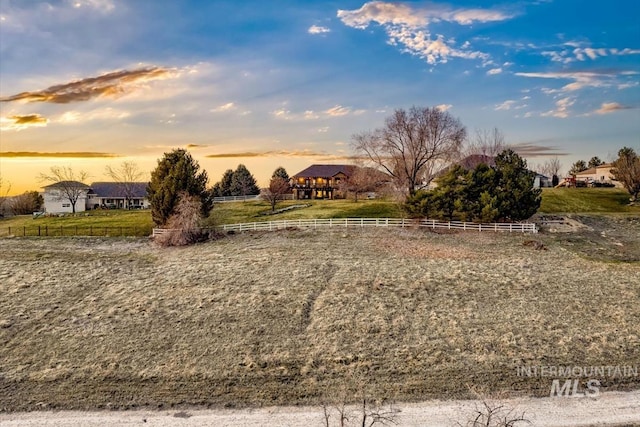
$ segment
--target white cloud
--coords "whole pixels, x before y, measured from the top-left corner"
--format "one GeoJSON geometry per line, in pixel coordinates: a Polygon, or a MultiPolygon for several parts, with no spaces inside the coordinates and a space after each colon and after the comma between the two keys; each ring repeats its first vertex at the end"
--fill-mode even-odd
{"type": "Polygon", "coordinates": [[[233,102],[229,102],[229,103],[224,104],[217,107],[211,110],[211,112],[217,113],[220,112],[224,112],[233,110],[237,108],[233,102]]]}
{"type": "Polygon", "coordinates": [[[97,120],[101,121],[116,120],[120,120],[131,116],[131,113],[127,111],[110,108],[105,108],[103,109],[98,109],[86,112],[84,112],[73,110],[65,112],[58,117],[52,119],[52,122],[64,124],[73,124],[97,120]]]}
{"type": "Polygon", "coordinates": [[[351,111],[350,108],[341,106],[342,105],[337,105],[325,111],[325,114],[332,117],[336,117],[348,115],[351,111]]]}
{"type": "Polygon", "coordinates": [[[602,115],[611,113],[622,110],[631,109],[632,107],[620,104],[620,103],[615,102],[612,102],[608,103],[602,103],[600,108],[594,112],[602,115]]]}
{"type": "Polygon", "coordinates": [[[590,46],[584,47],[582,43],[576,42],[568,42],[563,45],[573,49],[567,49],[542,51],[541,54],[550,58],[552,61],[567,64],[578,61],[596,60],[610,55],[617,56],[633,55],[640,54],[640,50],[627,48],[622,49],[614,48],[594,48],[590,46]]]}
{"type": "Polygon", "coordinates": [[[469,59],[480,59],[487,63],[489,57],[486,53],[467,50],[471,47],[468,41],[459,48],[455,48],[455,40],[451,39],[447,40],[440,34],[433,36],[428,29],[429,23],[443,21],[452,22],[461,25],[469,25],[475,22],[482,22],[500,21],[508,19],[512,16],[498,10],[472,9],[460,9],[452,10],[444,7],[432,5],[428,7],[414,7],[401,3],[390,3],[379,1],[373,1],[364,4],[361,8],[354,10],[338,10],[337,16],[345,25],[363,30],[373,23],[383,26],[389,37],[389,44],[402,47],[403,52],[418,56],[430,64],[446,63],[449,57],[453,57],[469,59]]]}
{"type": "Polygon", "coordinates": [[[489,75],[496,75],[502,73],[502,68],[494,68],[489,70],[488,70],[486,74],[489,75]]]}
{"type": "Polygon", "coordinates": [[[497,111],[502,110],[510,110],[516,103],[516,101],[514,100],[507,100],[502,103],[497,105],[496,105],[494,109],[497,111]]]}
{"type": "Polygon", "coordinates": [[[321,26],[313,25],[307,29],[308,33],[313,35],[329,33],[331,31],[329,28],[321,26]]]}
{"type": "Polygon", "coordinates": [[[542,90],[549,94],[559,92],[570,92],[579,90],[586,87],[604,87],[611,86],[614,79],[619,75],[636,75],[640,73],[635,71],[623,71],[621,72],[550,72],[515,73],[515,75],[523,77],[550,79],[573,80],[573,82],[565,85],[560,90],[550,89],[542,90]]]}
{"type": "Polygon", "coordinates": [[[453,107],[452,104],[439,104],[441,105],[437,105],[435,108],[441,111],[447,111],[453,107]]]}
{"type": "Polygon", "coordinates": [[[557,108],[540,114],[543,117],[547,117],[551,116],[559,118],[565,118],[569,117],[569,113],[570,113],[569,109],[575,102],[575,100],[569,97],[559,99],[555,104],[557,108]]]}
{"type": "Polygon", "coordinates": [[[75,9],[82,8],[92,8],[104,12],[111,12],[115,7],[115,3],[111,0],[67,0],[67,3],[71,4],[75,9]]]}

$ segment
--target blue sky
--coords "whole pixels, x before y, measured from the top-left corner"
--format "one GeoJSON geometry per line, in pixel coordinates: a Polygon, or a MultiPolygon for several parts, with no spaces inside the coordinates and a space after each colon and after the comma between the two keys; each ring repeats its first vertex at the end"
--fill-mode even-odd
{"type": "Polygon", "coordinates": [[[439,106],[462,120],[471,136],[476,130],[497,127],[531,164],[541,163],[550,156],[558,155],[566,171],[574,160],[597,155],[609,161],[622,146],[640,147],[640,1],[624,0],[597,3],[572,0],[535,0],[515,2],[457,1],[452,2],[274,1],[67,0],[50,1],[0,0],[0,174],[17,192],[38,187],[37,175],[55,164],[89,170],[94,180],[103,180],[104,167],[132,159],[148,172],[165,150],[186,146],[216,182],[225,170],[244,162],[264,186],[275,167],[282,165],[292,174],[312,163],[345,162],[352,134],[380,127],[395,108],[439,106]]]}

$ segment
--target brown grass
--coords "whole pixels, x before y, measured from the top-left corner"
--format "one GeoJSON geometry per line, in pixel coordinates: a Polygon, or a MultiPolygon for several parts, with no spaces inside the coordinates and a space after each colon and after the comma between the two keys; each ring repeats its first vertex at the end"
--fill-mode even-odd
{"type": "MultiPolygon", "coordinates": [[[[356,400],[364,387],[370,397],[404,400],[468,397],[470,385],[495,393],[549,395],[550,379],[517,377],[516,365],[640,365],[640,257],[632,243],[640,239],[640,227],[624,224],[627,235],[597,242],[598,235],[535,235],[548,250],[542,251],[523,244],[532,236],[482,233],[440,234],[415,230],[303,230],[237,235],[185,248],[160,249],[145,239],[112,239],[82,238],[58,240],[0,239],[0,410],[21,410],[43,408],[119,408],[140,406],[318,404],[340,393],[356,400]],[[607,257],[595,261],[589,250],[607,244],[607,257]],[[622,263],[609,251],[626,251],[622,263]]],[[[602,378],[604,390],[639,388],[640,378],[602,378]]]]}

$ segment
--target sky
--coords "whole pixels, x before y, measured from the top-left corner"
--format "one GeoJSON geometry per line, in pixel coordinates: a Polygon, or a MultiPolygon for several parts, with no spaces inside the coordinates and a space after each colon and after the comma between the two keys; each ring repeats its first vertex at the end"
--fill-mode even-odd
{"type": "Polygon", "coordinates": [[[90,172],[90,181],[106,180],[105,167],[133,161],[148,175],[164,152],[185,147],[208,173],[211,185],[219,180],[225,170],[244,163],[264,187],[275,168],[282,166],[292,175],[314,163],[348,163],[352,135],[381,127],[396,108],[440,107],[461,120],[469,134],[498,127],[531,167],[557,155],[566,172],[574,161],[598,156],[609,162],[624,145],[640,151],[640,1],[585,2],[581,0],[466,1],[435,2],[236,0],[0,0],[0,175],[15,194],[43,186],[37,177],[57,165],[90,172]]]}

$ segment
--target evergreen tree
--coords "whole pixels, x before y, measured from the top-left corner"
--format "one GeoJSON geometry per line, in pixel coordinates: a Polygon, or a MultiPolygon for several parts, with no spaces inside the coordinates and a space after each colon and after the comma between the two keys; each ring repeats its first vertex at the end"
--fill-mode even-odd
{"type": "Polygon", "coordinates": [[[600,166],[605,163],[599,158],[600,157],[595,156],[591,158],[588,163],[588,168],[592,168],[595,167],[600,166]]]}
{"type": "Polygon", "coordinates": [[[281,178],[286,181],[288,182],[290,178],[287,172],[284,168],[280,166],[273,173],[271,179],[277,178],[281,178]]]}
{"type": "Polygon", "coordinates": [[[588,169],[587,164],[582,160],[577,160],[572,166],[569,172],[569,175],[576,175],[576,174],[585,170],[588,169]]]}
{"type": "Polygon", "coordinates": [[[244,165],[241,163],[233,173],[230,189],[232,196],[237,196],[256,195],[260,193],[258,186],[254,177],[244,165]]]}
{"type": "Polygon", "coordinates": [[[212,191],[215,197],[226,197],[231,196],[231,187],[233,175],[234,173],[232,169],[227,169],[224,173],[220,181],[213,186],[212,191]]]}
{"type": "Polygon", "coordinates": [[[166,154],[158,161],[158,165],[151,175],[151,180],[148,185],[147,190],[152,212],[152,218],[157,225],[164,225],[172,215],[179,200],[179,195],[184,192],[188,195],[198,197],[201,204],[201,215],[207,218],[213,206],[212,194],[206,188],[208,177],[206,171],[199,172],[199,165],[185,149],[176,149],[166,154]]]}
{"type": "Polygon", "coordinates": [[[495,169],[498,177],[497,186],[492,194],[497,197],[497,207],[499,211],[499,217],[504,220],[513,221],[518,221],[526,219],[532,216],[536,212],[540,205],[541,197],[541,189],[533,189],[533,183],[535,178],[535,174],[527,169],[527,161],[523,159],[511,149],[507,149],[498,155],[495,160],[495,169]]]}

